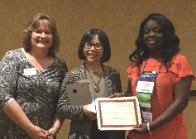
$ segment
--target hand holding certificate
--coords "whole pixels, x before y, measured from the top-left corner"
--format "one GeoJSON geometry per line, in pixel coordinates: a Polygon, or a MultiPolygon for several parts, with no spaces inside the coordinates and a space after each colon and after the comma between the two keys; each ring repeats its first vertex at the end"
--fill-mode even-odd
{"type": "Polygon", "coordinates": [[[138,127],[141,123],[141,117],[139,103],[137,97],[133,96],[134,97],[129,97],[111,98],[98,98],[95,100],[96,104],[97,117],[98,123],[98,128],[101,130],[130,130],[134,128],[134,127],[138,127]]]}

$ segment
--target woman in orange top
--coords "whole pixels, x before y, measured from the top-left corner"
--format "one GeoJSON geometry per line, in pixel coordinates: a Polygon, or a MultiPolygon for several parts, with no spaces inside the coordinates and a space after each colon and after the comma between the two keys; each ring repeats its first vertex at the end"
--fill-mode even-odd
{"type": "MultiPolygon", "coordinates": [[[[137,95],[136,90],[137,85],[136,80],[138,80],[143,71],[156,71],[157,73],[156,80],[154,86],[154,90],[151,96],[150,102],[151,106],[152,121],[147,123],[143,122],[139,127],[127,132],[128,138],[135,139],[187,139],[187,130],[186,125],[182,111],[185,109],[188,104],[188,98],[192,81],[195,77],[185,57],[179,54],[179,38],[176,36],[174,26],[168,18],[163,15],[159,14],[151,14],[142,22],[140,28],[138,37],[136,41],[136,45],[137,47],[129,57],[132,62],[131,66],[127,69],[128,75],[129,80],[128,81],[127,93],[130,93],[135,96],[137,95]]],[[[116,93],[116,97],[121,95],[116,93]]]]}

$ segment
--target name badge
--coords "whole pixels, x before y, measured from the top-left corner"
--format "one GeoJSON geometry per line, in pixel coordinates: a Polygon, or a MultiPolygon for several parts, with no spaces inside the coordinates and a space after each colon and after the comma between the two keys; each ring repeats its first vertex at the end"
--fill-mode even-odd
{"type": "Polygon", "coordinates": [[[25,74],[23,75],[29,75],[27,76],[36,75],[37,74],[37,70],[34,68],[27,68],[29,69],[24,69],[23,73],[25,74]]]}
{"type": "Polygon", "coordinates": [[[137,82],[136,92],[139,93],[146,93],[153,94],[155,81],[156,81],[157,72],[153,71],[146,71],[142,73],[139,78],[137,82]]]}

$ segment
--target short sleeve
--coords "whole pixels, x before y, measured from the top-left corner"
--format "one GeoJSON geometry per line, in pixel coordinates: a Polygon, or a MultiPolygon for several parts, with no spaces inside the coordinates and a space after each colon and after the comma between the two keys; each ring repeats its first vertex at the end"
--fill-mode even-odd
{"type": "Polygon", "coordinates": [[[185,57],[182,55],[179,54],[175,56],[174,57],[171,62],[171,66],[169,70],[170,71],[175,73],[176,75],[177,73],[177,77],[175,81],[176,82],[182,78],[188,76],[192,76],[192,79],[195,80],[195,77],[193,72],[186,58],[187,57],[185,57]]]}
{"type": "Polygon", "coordinates": [[[10,52],[7,52],[0,63],[0,108],[3,109],[7,107],[14,99],[14,95],[16,88],[18,74],[17,61],[15,57],[15,55],[13,51],[8,51],[10,52]]]}
{"type": "Polygon", "coordinates": [[[137,76],[139,71],[137,65],[136,67],[134,62],[128,67],[127,71],[128,73],[128,77],[130,81],[132,81],[132,77],[137,74],[137,76]]]}

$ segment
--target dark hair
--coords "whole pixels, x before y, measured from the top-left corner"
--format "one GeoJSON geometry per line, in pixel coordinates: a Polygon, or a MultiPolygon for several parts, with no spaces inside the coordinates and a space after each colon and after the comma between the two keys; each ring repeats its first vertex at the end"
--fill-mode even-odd
{"type": "Polygon", "coordinates": [[[140,64],[141,65],[144,58],[149,58],[150,54],[150,50],[145,46],[144,39],[144,27],[146,23],[150,20],[153,20],[158,22],[158,23],[161,27],[163,32],[164,38],[163,58],[163,63],[166,67],[167,69],[171,66],[170,63],[171,60],[174,55],[178,54],[179,50],[180,52],[179,45],[180,41],[178,37],[176,36],[175,31],[174,25],[172,23],[167,17],[161,14],[156,13],[152,13],[154,14],[151,14],[143,20],[143,21],[140,26],[139,33],[139,34],[135,43],[136,44],[136,48],[133,52],[129,57],[130,61],[135,61],[139,69],[140,64]]]}
{"type": "Polygon", "coordinates": [[[108,37],[105,32],[100,29],[97,29],[93,28],[89,30],[83,35],[83,36],[79,45],[78,54],[79,58],[83,60],[86,60],[86,56],[85,58],[83,49],[84,45],[86,42],[90,42],[92,39],[94,35],[98,35],[99,40],[101,44],[102,45],[104,50],[103,57],[101,59],[101,63],[103,63],[109,61],[109,60],[111,56],[111,52],[110,45],[108,37]]]}
{"type": "Polygon", "coordinates": [[[53,37],[53,39],[52,46],[49,48],[48,55],[53,56],[55,56],[55,53],[59,51],[60,39],[59,35],[57,31],[56,24],[55,20],[53,19],[49,16],[43,13],[38,13],[34,18],[33,20],[29,22],[27,27],[24,31],[23,44],[24,49],[28,52],[31,51],[31,41],[32,31],[39,25],[41,21],[45,21],[47,22],[50,29],[52,33],[53,37]]]}

